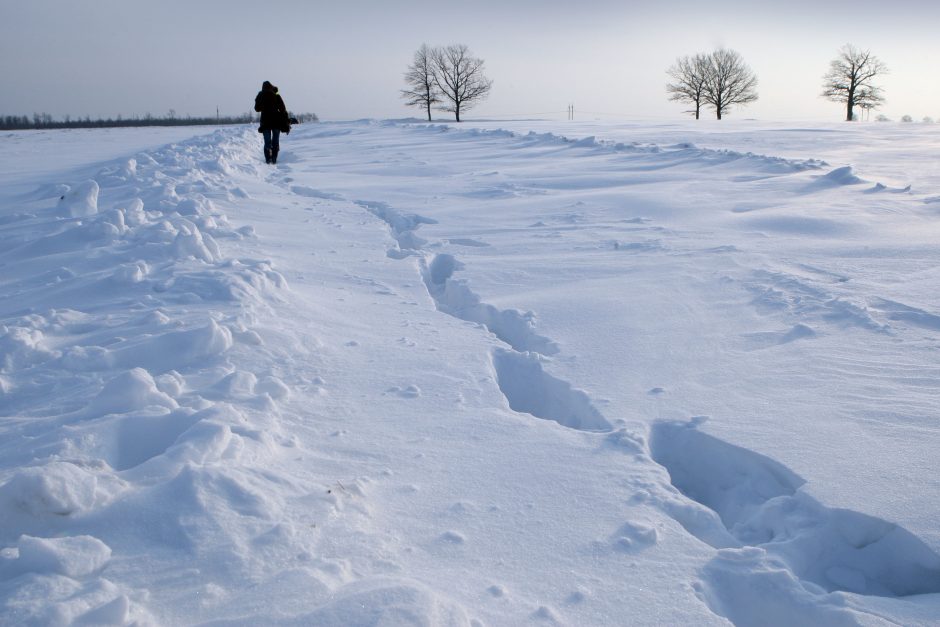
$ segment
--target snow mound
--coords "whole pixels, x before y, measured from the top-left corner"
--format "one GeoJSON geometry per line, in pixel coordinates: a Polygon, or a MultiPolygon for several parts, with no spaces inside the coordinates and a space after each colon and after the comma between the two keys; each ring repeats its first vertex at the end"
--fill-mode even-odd
{"type": "Polygon", "coordinates": [[[3,505],[3,513],[0,513],[0,520],[20,512],[35,517],[70,516],[90,509],[95,505],[97,486],[97,480],[95,475],[71,463],[55,461],[40,466],[30,467],[19,471],[0,487],[0,501],[3,505]]]}
{"type": "Polygon", "coordinates": [[[142,368],[135,368],[112,379],[103,387],[101,391],[89,405],[89,412],[100,415],[118,413],[125,413],[151,406],[157,406],[173,409],[179,406],[174,399],[157,389],[156,383],[150,373],[142,368]]]}
{"type": "Polygon", "coordinates": [[[98,539],[90,536],[80,536],[56,538],[37,538],[23,535],[17,544],[18,554],[17,566],[23,571],[47,574],[57,574],[75,578],[89,575],[101,569],[111,558],[111,549],[98,539]]]}
{"type": "Polygon", "coordinates": [[[125,346],[118,347],[107,354],[107,361],[114,366],[129,368],[139,367],[159,374],[204,362],[225,352],[233,346],[232,331],[211,319],[206,326],[199,328],[154,335],[135,342],[127,342],[125,346]]]}
{"type": "Polygon", "coordinates": [[[92,216],[98,213],[99,184],[94,180],[87,180],[68,190],[59,200],[58,207],[62,216],[70,218],[76,218],[92,216]]]}
{"type": "Polygon", "coordinates": [[[823,175],[817,176],[814,181],[807,186],[806,191],[813,191],[859,184],[865,181],[856,175],[852,166],[848,165],[836,168],[823,175]]]}
{"type": "Polygon", "coordinates": [[[24,326],[16,326],[12,327],[2,326],[0,330],[0,366],[0,372],[11,372],[20,368],[41,363],[57,356],[57,352],[47,347],[45,335],[41,330],[24,326]]]}
{"type": "Polygon", "coordinates": [[[855,175],[852,166],[844,166],[832,170],[819,178],[823,181],[837,185],[850,185],[862,182],[862,179],[855,175]]]}
{"type": "Polygon", "coordinates": [[[209,263],[219,261],[222,256],[218,245],[211,236],[202,232],[196,225],[185,220],[181,220],[178,224],[178,229],[173,244],[174,254],[179,259],[193,258],[209,263]]]}
{"type": "Polygon", "coordinates": [[[302,620],[305,624],[332,625],[445,625],[457,627],[470,627],[471,623],[464,609],[440,595],[415,582],[384,580],[363,582],[345,587],[333,595],[334,601],[310,614],[303,616],[302,620]]]}
{"type": "Polygon", "coordinates": [[[152,617],[144,610],[131,601],[123,589],[99,575],[110,563],[112,549],[98,538],[87,535],[46,538],[22,535],[12,550],[15,555],[12,559],[0,559],[0,616],[16,619],[16,625],[104,625],[153,624],[152,617]]]}

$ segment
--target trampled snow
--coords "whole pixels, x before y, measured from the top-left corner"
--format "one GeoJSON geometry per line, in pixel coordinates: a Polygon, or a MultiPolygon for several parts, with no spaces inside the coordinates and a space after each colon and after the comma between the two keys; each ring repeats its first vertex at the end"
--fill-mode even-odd
{"type": "Polygon", "coordinates": [[[333,625],[940,624],[940,483],[938,479],[940,365],[940,178],[935,167],[940,128],[916,124],[786,126],[733,121],[672,124],[517,122],[446,124],[364,121],[300,126],[282,140],[281,164],[266,166],[254,128],[15,132],[0,139],[0,625],[333,625]]]}

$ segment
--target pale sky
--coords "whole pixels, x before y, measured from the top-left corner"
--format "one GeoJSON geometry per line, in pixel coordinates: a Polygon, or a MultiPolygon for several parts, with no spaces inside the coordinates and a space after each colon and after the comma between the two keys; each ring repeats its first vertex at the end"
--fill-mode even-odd
{"type": "MultiPolygon", "coordinates": [[[[759,77],[759,101],[731,111],[730,117],[769,120],[841,120],[843,107],[818,97],[827,65],[845,42],[873,51],[892,71],[879,82],[888,100],[881,112],[896,120],[903,115],[940,117],[940,2],[849,0],[722,0],[638,2],[623,0],[467,0],[459,2],[415,0],[147,0],[0,0],[0,115],[47,112],[57,116],[165,115],[171,108],[183,115],[233,114],[248,111],[263,80],[275,82],[292,112],[315,112],[324,120],[421,116],[421,110],[405,108],[399,94],[403,74],[418,46],[463,43],[486,62],[487,76],[495,81],[489,100],[468,112],[467,118],[553,115],[562,119],[570,102],[581,120],[601,115],[638,119],[683,119],[685,106],[667,101],[665,70],[680,56],[727,46],[739,52],[759,77]]],[[[450,119],[442,111],[435,119],[450,119]]]]}

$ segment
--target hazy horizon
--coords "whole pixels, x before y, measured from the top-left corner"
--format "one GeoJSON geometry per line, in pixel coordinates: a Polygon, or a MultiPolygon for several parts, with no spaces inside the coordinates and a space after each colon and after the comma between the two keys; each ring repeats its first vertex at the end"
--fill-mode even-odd
{"type": "Polygon", "coordinates": [[[940,6],[902,0],[888,9],[873,2],[834,2],[820,8],[805,0],[780,5],[725,0],[707,5],[687,1],[631,6],[609,0],[588,1],[576,6],[554,0],[524,0],[507,6],[493,0],[483,0],[471,6],[410,0],[390,6],[355,0],[343,4],[281,0],[262,5],[242,0],[210,0],[190,5],[180,2],[37,0],[28,4],[1,0],[0,47],[3,57],[0,115],[106,116],[164,115],[172,108],[180,116],[235,115],[248,112],[263,79],[277,83],[291,111],[316,113],[323,120],[422,116],[421,109],[405,107],[399,95],[405,70],[418,46],[463,43],[486,62],[486,74],[495,82],[490,98],[469,112],[469,117],[563,116],[572,103],[577,117],[613,116],[640,119],[683,119],[688,106],[668,101],[666,69],[680,56],[725,47],[738,51],[758,76],[758,102],[731,110],[731,119],[840,121],[844,106],[821,99],[822,77],[840,47],[848,42],[873,52],[891,71],[879,80],[888,101],[877,112],[897,120],[903,115],[940,118],[940,81],[935,79],[940,51],[931,27],[940,16],[940,6]]]}

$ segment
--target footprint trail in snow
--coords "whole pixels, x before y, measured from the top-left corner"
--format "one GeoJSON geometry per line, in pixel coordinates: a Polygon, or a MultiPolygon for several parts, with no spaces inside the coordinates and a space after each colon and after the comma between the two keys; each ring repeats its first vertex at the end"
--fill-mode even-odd
{"type": "MultiPolygon", "coordinates": [[[[922,528],[827,504],[830,486],[803,478],[782,461],[715,437],[728,422],[768,429],[751,396],[813,390],[817,381],[867,382],[880,393],[912,392],[896,414],[870,417],[870,424],[929,429],[926,400],[938,373],[920,366],[921,352],[883,366],[895,346],[934,350],[937,306],[892,285],[860,282],[860,266],[896,257],[896,250],[863,254],[867,229],[913,204],[904,185],[872,187],[852,168],[695,146],[440,126],[365,122],[299,128],[277,169],[259,164],[256,134],[236,128],[137,153],[62,184],[47,182],[1,215],[0,424],[0,610],[24,623],[195,623],[217,620],[342,625],[413,619],[430,624],[607,624],[628,615],[665,623],[752,624],[924,622],[940,589],[940,557],[922,528]],[[840,207],[861,197],[879,204],[864,220],[840,207]],[[842,256],[808,255],[808,241],[850,249],[842,256]],[[725,423],[687,420],[702,404],[725,423]],[[806,198],[831,211],[812,216],[798,210],[806,198]]],[[[838,398],[851,414],[880,405],[856,386],[838,398]]],[[[928,254],[916,251],[897,264],[929,284],[928,254]]]]}

